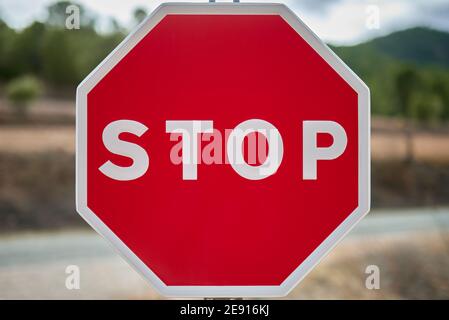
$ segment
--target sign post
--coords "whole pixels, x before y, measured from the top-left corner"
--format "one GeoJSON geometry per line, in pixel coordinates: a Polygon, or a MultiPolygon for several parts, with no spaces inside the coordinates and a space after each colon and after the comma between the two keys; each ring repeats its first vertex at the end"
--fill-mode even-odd
{"type": "Polygon", "coordinates": [[[203,4],[165,4],[160,6],[105,59],[77,88],[77,210],[90,225],[113,245],[123,257],[163,295],[191,297],[261,297],[286,295],[344,236],[369,210],[370,199],[369,142],[369,89],[285,4],[207,3],[203,4]]]}

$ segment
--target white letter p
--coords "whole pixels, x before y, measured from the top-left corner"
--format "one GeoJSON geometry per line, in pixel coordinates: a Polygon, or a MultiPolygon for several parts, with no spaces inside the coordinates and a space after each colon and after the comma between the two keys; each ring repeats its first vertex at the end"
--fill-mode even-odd
{"type": "Polygon", "coordinates": [[[303,121],[303,180],[317,180],[317,164],[318,160],[332,160],[337,158],[346,150],[347,140],[346,132],[342,126],[336,122],[332,121],[303,121]],[[331,146],[327,147],[317,147],[317,139],[318,133],[323,133],[330,134],[333,138],[333,142],[331,146]]]}

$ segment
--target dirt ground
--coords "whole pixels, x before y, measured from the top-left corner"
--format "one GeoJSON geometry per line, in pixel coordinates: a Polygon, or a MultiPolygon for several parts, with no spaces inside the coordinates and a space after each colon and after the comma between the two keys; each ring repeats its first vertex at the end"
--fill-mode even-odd
{"type": "MultiPolygon", "coordinates": [[[[413,138],[414,154],[415,160],[424,161],[440,162],[444,163],[449,162],[449,134],[419,132],[415,134],[413,138]]],[[[373,132],[371,138],[371,142],[372,160],[399,160],[404,158],[406,154],[405,141],[404,135],[400,133],[373,132]]]]}
{"type": "MultiPolygon", "coordinates": [[[[79,226],[80,219],[74,212],[74,156],[75,146],[74,107],[73,101],[39,101],[30,111],[29,119],[22,123],[13,121],[4,102],[0,97],[0,214],[0,230],[23,230],[79,226]],[[52,221],[53,225],[49,226],[48,221],[52,221]]],[[[354,298],[363,299],[432,298],[449,299],[449,233],[433,232],[377,236],[360,236],[346,239],[296,288],[289,294],[288,299],[316,299],[354,298]],[[366,275],[365,270],[368,265],[377,265],[381,269],[380,290],[368,290],[365,286],[366,275]]],[[[449,130],[429,128],[416,130],[413,138],[416,161],[433,163],[429,165],[418,163],[406,169],[401,161],[405,155],[405,138],[401,131],[402,121],[374,117],[371,142],[373,165],[373,207],[397,207],[447,205],[448,196],[449,130]]],[[[66,260],[56,261],[49,259],[45,269],[40,264],[1,267],[0,288],[15,288],[17,291],[0,290],[0,298],[61,298],[65,299],[88,298],[162,298],[120,259],[114,256],[99,257],[87,241],[86,252],[93,252],[93,258],[84,258],[78,263],[85,271],[82,291],[69,291],[64,289],[65,265],[76,263],[70,256],[66,260]]],[[[33,248],[39,245],[34,236],[29,246],[33,248]]],[[[0,264],[8,261],[0,259],[0,264]]],[[[56,243],[60,240],[51,239],[56,243]]]]}
{"type": "Polygon", "coordinates": [[[376,237],[369,237],[345,242],[339,246],[297,287],[290,294],[287,298],[294,299],[355,299],[411,299],[449,299],[449,234],[437,233],[417,233],[406,237],[399,235],[376,237]],[[375,265],[380,268],[380,290],[368,290],[364,284],[368,275],[365,272],[368,265],[375,265]]]}
{"type": "MultiPolygon", "coordinates": [[[[28,118],[20,122],[16,121],[6,100],[0,97],[0,152],[25,153],[32,153],[42,151],[59,150],[73,153],[75,149],[75,104],[73,100],[41,99],[29,108],[28,118]]],[[[400,119],[384,118],[374,116],[372,120],[372,131],[371,144],[373,160],[398,160],[405,158],[405,139],[402,129],[404,125],[404,121],[400,119]]],[[[415,130],[413,137],[414,153],[416,160],[425,161],[449,162],[449,125],[437,128],[431,127],[424,129],[420,128],[415,130]]]]}
{"type": "MultiPolygon", "coordinates": [[[[33,153],[43,151],[50,151],[59,150],[73,153],[75,149],[75,130],[74,126],[66,125],[53,125],[51,126],[0,126],[0,152],[25,153],[33,153]]],[[[449,162],[449,134],[419,132],[415,134],[413,140],[416,160],[445,162],[449,162]]],[[[371,140],[372,156],[372,160],[395,160],[405,158],[405,138],[401,133],[395,132],[373,132],[371,140]]]]}
{"type": "Polygon", "coordinates": [[[0,127],[0,152],[21,153],[32,153],[59,150],[74,153],[75,147],[75,130],[74,126],[38,126],[34,127],[16,126],[0,127]]]}

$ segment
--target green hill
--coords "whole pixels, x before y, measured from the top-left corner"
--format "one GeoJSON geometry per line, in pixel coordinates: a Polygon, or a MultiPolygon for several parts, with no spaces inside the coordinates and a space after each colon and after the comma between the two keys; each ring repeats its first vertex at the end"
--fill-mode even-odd
{"type": "Polygon", "coordinates": [[[377,38],[355,46],[341,47],[336,49],[345,55],[350,54],[348,56],[364,54],[374,54],[378,56],[383,56],[423,66],[438,66],[449,67],[449,33],[421,27],[418,27],[396,32],[389,35],[377,38]]]}
{"type": "Polygon", "coordinates": [[[426,85],[419,89],[427,92],[437,85],[443,96],[445,107],[449,108],[448,96],[449,88],[449,33],[420,27],[401,31],[360,44],[352,46],[333,47],[333,50],[370,86],[372,97],[372,109],[374,113],[388,115],[400,115],[401,111],[398,107],[396,81],[398,74],[407,68],[417,70],[426,85]]]}
{"type": "Polygon", "coordinates": [[[393,33],[387,36],[378,38],[365,43],[364,46],[371,48],[394,58],[421,65],[439,65],[449,67],[449,33],[444,32],[421,27],[418,27],[393,33]]]}

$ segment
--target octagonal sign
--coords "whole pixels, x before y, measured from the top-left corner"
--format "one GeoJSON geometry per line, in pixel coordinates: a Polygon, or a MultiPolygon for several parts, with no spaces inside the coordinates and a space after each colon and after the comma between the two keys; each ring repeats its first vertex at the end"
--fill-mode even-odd
{"type": "Polygon", "coordinates": [[[283,4],[168,4],[160,6],[99,65],[77,88],[77,210],[94,229],[112,243],[123,257],[165,296],[281,296],[287,294],[369,210],[369,90],[361,80],[293,13],[283,4]]]}

